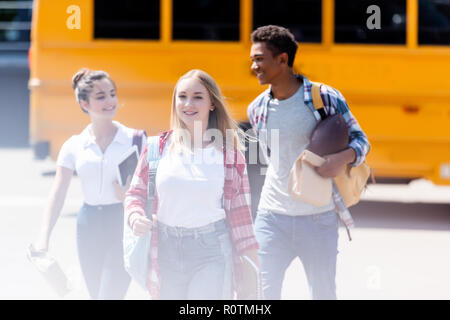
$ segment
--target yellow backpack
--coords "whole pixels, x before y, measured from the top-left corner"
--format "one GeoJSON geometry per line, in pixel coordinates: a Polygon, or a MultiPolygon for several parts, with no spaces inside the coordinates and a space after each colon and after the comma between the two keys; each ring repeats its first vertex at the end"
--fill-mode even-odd
{"type": "MultiPolygon", "coordinates": [[[[372,176],[372,182],[374,180],[371,168],[366,164],[368,163],[364,162],[356,167],[349,164],[346,169],[334,178],[334,182],[347,207],[353,206],[359,202],[360,197],[366,186],[369,176],[372,176]]],[[[314,108],[319,112],[323,120],[327,117],[321,96],[320,92],[320,88],[322,84],[313,82],[311,91],[314,108]]]]}

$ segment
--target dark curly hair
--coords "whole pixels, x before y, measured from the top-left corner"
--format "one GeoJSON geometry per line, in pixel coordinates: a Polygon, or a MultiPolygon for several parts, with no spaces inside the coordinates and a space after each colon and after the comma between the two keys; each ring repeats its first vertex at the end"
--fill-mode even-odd
{"type": "Polygon", "coordinates": [[[267,47],[272,53],[274,57],[282,53],[286,52],[288,56],[288,66],[292,67],[294,62],[295,56],[298,46],[294,36],[288,29],[280,26],[272,25],[265,25],[267,26],[262,26],[253,31],[251,35],[251,39],[252,43],[261,42],[265,42],[267,47]]]}

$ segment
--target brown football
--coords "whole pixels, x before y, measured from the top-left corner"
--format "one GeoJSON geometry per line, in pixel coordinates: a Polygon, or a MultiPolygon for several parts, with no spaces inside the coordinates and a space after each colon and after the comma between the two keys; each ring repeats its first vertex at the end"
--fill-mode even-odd
{"type": "Polygon", "coordinates": [[[311,136],[310,143],[307,149],[320,156],[340,152],[348,147],[349,139],[348,126],[340,113],[328,117],[318,123],[311,136]]]}

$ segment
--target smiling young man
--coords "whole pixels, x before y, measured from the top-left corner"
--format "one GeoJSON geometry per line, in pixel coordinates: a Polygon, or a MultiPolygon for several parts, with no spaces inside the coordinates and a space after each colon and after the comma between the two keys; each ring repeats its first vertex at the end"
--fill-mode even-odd
{"type": "MultiPolygon", "coordinates": [[[[248,114],[252,127],[256,131],[261,148],[268,163],[265,181],[262,191],[255,223],[255,234],[260,245],[259,254],[262,270],[264,295],[266,299],[281,299],[281,289],[285,271],[294,258],[299,257],[304,267],[313,299],[336,299],[336,287],[335,283],[338,237],[338,215],[348,227],[353,222],[338,193],[334,191],[333,197],[327,205],[318,207],[296,200],[290,196],[287,189],[290,170],[294,162],[309,144],[311,134],[321,116],[314,108],[311,95],[311,83],[306,77],[294,73],[292,69],[297,48],[295,39],[288,29],[278,26],[269,25],[258,28],[252,34],[252,44],[250,56],[252,63],[251,68],[262,85],[270,84],[270,87],[257,97],[248,107],[248,114]],[[348,219],[342,219],[346,214],[348,219]]],[[[324,177],[334,177],[349,164],[356,166],[363,162],[369,149],[368,141],[338,90],[322,84],[321,93],[327,114],[341,113],[349,126],[349,147],[341,152],[324,156],[326,162],[316,170],[324,177]]]]}

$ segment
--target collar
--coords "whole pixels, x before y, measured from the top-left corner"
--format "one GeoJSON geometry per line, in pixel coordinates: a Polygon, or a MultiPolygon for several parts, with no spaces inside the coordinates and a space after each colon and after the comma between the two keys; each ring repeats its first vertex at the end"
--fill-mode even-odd
{"type": "MultiPolygon", "coordinates": [[[[116,125],[118,129],[111,143],[117,142],[118,143],[122,144],[126,144],[129,142],[129,138],[125,130],[125,128],[122,124],[117,121],[112,122],[116,125]]],[[[87,148],[92,145],[95,145],[96,143],[93,137],[89,132],[92,125],[93,124],[89,124],[82,132],[81,135],[84,142],[83,144],[84,148],[87,148]]]]}
{"type": "MultiPolygon", "coordinates": [[[[313,104],[311,91],[312,85],[311,81],[305,76],[299,74],[295,74],[295,77],[299,80],[303,80],[304,100],[305,105],[309,107],[313,113],[317,121],[321,119],[320,115],[315,109],[313,104]]],[[[266,91],[266,97],[268,98],[266,102],[264,103],[264,107],[267,108],[269,100],[274,98],[273,97],[271,87],[269,87],[266,91]]]]}
{"type": "MultiPolygon", "coordinates": [[[[305,79],[308,83],[310,83],[308,79],[304,76],[299,74],[295,74],[295,77],[298,81],[303,80],[303,86],[306,87],[305,83],[305,79]]],[[[272,86],[270,85],[268,89],[268,94],[270,99],[273,99],[273,96],[271,88],[272,86]]]]}

